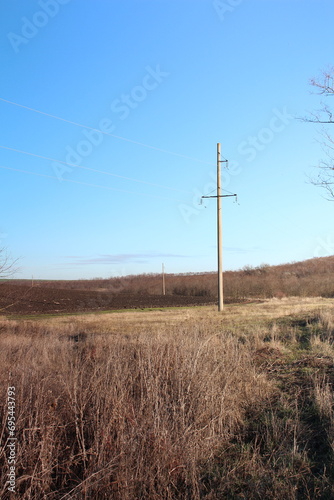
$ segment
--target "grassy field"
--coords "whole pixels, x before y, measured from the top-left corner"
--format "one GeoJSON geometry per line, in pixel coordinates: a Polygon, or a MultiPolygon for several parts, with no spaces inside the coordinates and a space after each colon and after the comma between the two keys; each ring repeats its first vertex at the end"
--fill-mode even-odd
{"type": "Polygon", "coordinates": [[[228,305],[222,315],[213,306],[184,309],[121,312],[41,318],[37,321],[0,319],[1,434],[1,498],[40,499],[208,499],[334,499],[334,403],[332,386],[334,382],[334,302],[331,298],[292,298],[266,299],[261,303],[228,305]],[[16,496],[9,496],[7,480],[9,455],[6,400],[8,387],[15,387],[16,437],[16,496]]]}

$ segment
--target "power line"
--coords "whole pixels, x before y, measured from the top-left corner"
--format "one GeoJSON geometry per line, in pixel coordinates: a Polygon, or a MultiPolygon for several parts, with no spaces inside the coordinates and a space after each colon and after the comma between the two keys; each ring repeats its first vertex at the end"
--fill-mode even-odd
{"type": "MultiPolygon", "coordinates": [[[[114,191],[126,193],[140,196],[156,198],[175,201],[179,202],[184,203],[184,200],[180,200],[173,198],[156,195],[141,193],[120,189],[99,185],[68,179],[63,179],[63,182],[68,182],[81,185],[98,188],[114,191]]],[[[52,179],[59,180],[56,176],[52,176],[50,175],[37,173],[15,168],[0,165],[0,168],[21,173],[38,176],[40,177],[52,179]]]]}
{"type": "Polygon", "coordinates": [[[223,191],[230,194],[232,196],[236,196],[234,192],[233,194],[232,192],[225,189],[222,189],[222,191],[223,191]]]}
{"type": "Polygon", "coordinates": [[[99,132],[105,135],[125,141],[138,145],[161,152],[172,155],[191,160],[208,165],[212,165],[213,164],[193,157],[192,157],[167,150],[150,145],[140,142],[129,139],[124,137],[109,133],[93,127],[75,122],[52,114],[14,102],[0,97],[0,100],[9,104],[17,106],[55,119],[77,126],[86,128],[94,131],[99,132]]]}
{"type": "Polygon", "coordinates": [[[87,170],[105,175],[116,177],[134,182],[145,184],[169,190],[181,192],[186,193],[190,193],[190,192],[177,189],[162,185],[124,176],[93,168],[66,162],[64,161],[48,157],[9,147],[1,145],[0,144],[0,148],[12,151],[50,161],[52,161],[77,168],[87,170]]]}
{"type": "MultiPolygon", "coordinates": [[[[210,195],[211,195],[211,192],[212,194],[215,190],[216,192],[216,188],[214,189],[205,195],[205,196],[210,195]]],[[[203,199],[203,196],[202,197],[203,199]]]]}
{"type": "MultiPolygon", "coordinates": [[[[22,154],[60,163],[65,165],[83,169],[101,174],[119,178],[164,189],[188,194],[192,194],[192,192],[178,189],[129,177],[84,166],[70,163],[60,160],[13,148],[1,145],[0,148],[22,154]]],[[[123,192],[133,194],[138,194],[131,191],[117,189],[99,185],[66,179],[62,178],[61,181],[69,182],[100,188],[123,192]]],[[[59,180],[59,177],[36,173],[4,166],[0,166],[2,168],[28,174],[59,180]]],[[[172,198],[154,195],[152,196],[157,198],[166,199],[185,203],[185,201],[172,198]]],[[[215,189],[200,198],[214,198],[217,196],[207,196],[217,190],[215,189]]],[[[235,194],[223,188],[223,190],[232,196],[236,196],[235,194]]],[[[146,195],[141,193],[137,193],[141,196],[151,196],[153,195],[146,195]]]]}

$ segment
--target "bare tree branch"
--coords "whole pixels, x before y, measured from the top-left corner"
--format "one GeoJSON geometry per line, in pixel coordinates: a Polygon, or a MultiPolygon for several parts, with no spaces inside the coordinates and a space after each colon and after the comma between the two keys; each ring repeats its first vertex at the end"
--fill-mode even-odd
{"type": "Polygon", "coordinates": [[[17,265],[18,259],[14,260],[11,257],[7,252],[5,248],[0,248],[0,280],[3,280],[8,279],[14,275],[18,270],[17,265]]]}
{"type": "Polygon", "coordinates": [[[326,95],[326,96],[334,94],[334,66],[327,71],[323,71],[322,76],[322,80],[312,79],[310,80],[310,84],[314,87],[318,88],[319,90],[318,94],[326,95]]]}
{"type": "MultiPolygon", "coordinates": [[[[318,175],[314,178],[311,179],[311,183],[316,186],[323,188],[326,192],[326,200],[334,201],[334,140],[327,127],[322,127],[319,135],[323,138],[319,142],[327,160],[321,160],[316,168],[318,169],[318,175]]],[[[311,86],[317,89],[319,95],[323,95],[327,98],[334,95],[334,66],[327,71],[324,71],[319,79],[311,79],[310,82],[311,86]]],[[[306,122],[322,125],[330,125],[334,124],[334,114],[328,102],[322,102],[320,110],[310,113],[310,115],[302,120],[306,122]]]]}

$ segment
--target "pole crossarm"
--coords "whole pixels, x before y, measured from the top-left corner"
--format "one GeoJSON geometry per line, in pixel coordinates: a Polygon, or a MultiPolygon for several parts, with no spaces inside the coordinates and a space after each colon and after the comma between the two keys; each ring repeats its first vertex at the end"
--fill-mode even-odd
{"type": "Polygon", "coordinates": [[[237,197],[237,194],[231,194],[229,195],[221,195],[217,196],[219,195],[209,196],[203,196],[200,198],[217,198],[232,197],[237,197]]]}

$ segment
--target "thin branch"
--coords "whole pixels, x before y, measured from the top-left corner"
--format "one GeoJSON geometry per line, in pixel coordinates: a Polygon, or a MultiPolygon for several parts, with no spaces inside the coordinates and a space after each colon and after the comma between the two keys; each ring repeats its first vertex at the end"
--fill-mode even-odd
{"type": "Polygon", "coordinates": [[[16,267],[16,265],[18,261],[18,259],[14,260],[12,259],[8,253],[7,253],[5,248],[0,248],[0,278],[1,280],[10,278],[11,277],[18,271],[18,267],[16,267]]]}
{"type": "MultiPolygon", "coordinates": [[[[327,128],[323,127],[321,133],[322,141],[318,141],[327,159],[325,160],[321,160],[317,168],[319,173],[317,177],[310,180],[312,184],[325,190],[328,195],[324,198],[330,201],[334,201],[334,140],[327,128]]],[[[316,93],[328,97],[334,95],[334,67],[326,71],[324,71],[319,79],[314,78],[310,80],[310,84],[319,91],[316,93]]],[[[324,125],[334,124],[334,114],[327,102],[321,102],[322,108],[315,112],[309,114],[309,117],[303,118],[302,120],[309,123],[314,123],[324,125]]]]}

